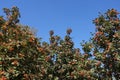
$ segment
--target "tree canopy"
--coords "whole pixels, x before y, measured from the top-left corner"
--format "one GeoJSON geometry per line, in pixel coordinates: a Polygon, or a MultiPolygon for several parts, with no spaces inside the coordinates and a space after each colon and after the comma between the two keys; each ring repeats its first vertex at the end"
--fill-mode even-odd
{"type": "Polygon", "coordinates": [[[0,16],[0,80],[112,80],[113,78],[117,80],[120,79],[120,25],[119,12],[117,12],[117,10],[113,9],[109,9],[106,13],[102,14],[101,14],[92,22],[94,23],[96,27],[96,31],[90,39],[90,40],[85,42],[81,42],[82,49],[84,53],[81,53],[79,48],[75,48],[74,43],[70,35],[72,33],[72,29],[68,29],[66,30],[66,34],[63,39],[59,36],[55,34],[53,30],[50,30],[49,35],[50,35],[49,42],[43,42],[42,43],[41,38],[36,37],[32,31],[29,26],[24,26],[20,24],[19,19],[20,17],[19,8],[15,7],[10,8],[12,9],[5,8],[3,9],[6,16],[0,16]]]}

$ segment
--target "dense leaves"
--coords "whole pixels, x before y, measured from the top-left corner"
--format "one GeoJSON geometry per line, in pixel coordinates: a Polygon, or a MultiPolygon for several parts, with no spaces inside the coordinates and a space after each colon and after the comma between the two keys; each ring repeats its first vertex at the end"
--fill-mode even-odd
{"type": "Polygon", "coordinates": [[[85,41],[81,43],[82,47],[84,53],[81,53],[79,48],[75,48],[71,37],[72,29],[67,29],[66,34],[63,39],[59,36],[55,34],[53,30],[52,29],[49,33],[50,35],[49,42],[41,42],[41,40],[35,36],[31,29],[27,26],[20,25],[19,20],[20,15],[18,7],[14,7],[11,9],[4,8],[4,12],[6,13],[6,17],[0,16],[0,80],[111,80],[114,78],[117,80],[120,78],[120,25],[120,21],[118,15],[119,14],[116,10],[112,9],[108,10],[105,14],[106,15],[101,15],[93,21],[96,26],[96,33],[90,41],[86,42],[85,41]]]}
{"type": "Polygon", "coordinates": [[[101,63],[98,68],[97,70],[96,68],[97,73],[98,71],[100,72],[96,74],[99,74],[100,79],[104,79],[104,78],[108,79],[112,79],[113,77],[117,80],[120,79],[120,24],[119,15],[118,17],[119,12],[118,12],[114,9],[110,9],[112,10],[108,10],[105,14],[106,15],[101,15],[97,18],[94,21],[94,22],[96,26],[96,31],[95,35],[93,39],[94,51],[95,60],[99,61],[101,63]]]}
{"type": "Polygon", "coordinates": [[[0,20],[0,77],[4,80],[3,78],[6,78],[10,80],[17,80],[31,78],[32,80],[32,77],[36,77],[36,76],[40,70],[37,68],[41,66],[39,65],[38,65],[41,61],[41,65],[42,63],[41,59],[40,61],[41,54],[42,56],[40,48],[41,49],[42,49],[40,45],[39,39],[35,37],[31,30],[30,30],[28,26],[23,26],[19,24],[19,11],[17,7],[14,7],[11,9],[4,8],[4,12],[7,14],[6,19],[4,19],[1,15],[0,20]]]}

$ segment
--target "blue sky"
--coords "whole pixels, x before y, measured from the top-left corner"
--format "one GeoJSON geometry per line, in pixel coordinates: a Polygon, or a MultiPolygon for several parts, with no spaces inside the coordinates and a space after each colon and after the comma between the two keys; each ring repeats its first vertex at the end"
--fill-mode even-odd
{"type": "Polygon", "coordinates": [[[72,38],[75,43],[75,47],[80,47],[80,43],[83,39],[84,40],[88,41],[91,35],[90,32],[94,32],[95,30],[95,25],[91,21],[97,17],[98,17],[98,12],[104,13],[107,9],[115,8],[116,10],[120,11],[120,0],[0,0],[0,15],[4,15],[2,9],[3,8],[10,8],[13,6],[17,6],[20,10],[21,16],[20,21],[21,19],[20,23],[24,25],[27,25],[37,30],[37,36],[42,37],[44,42],[49,40],[49,32],[50,30],[54,30],[56,35],[60,35],[62,37],[65,35],[66,31],[67,28],[71,28],[73,31],[71,35],[72,38]]]}

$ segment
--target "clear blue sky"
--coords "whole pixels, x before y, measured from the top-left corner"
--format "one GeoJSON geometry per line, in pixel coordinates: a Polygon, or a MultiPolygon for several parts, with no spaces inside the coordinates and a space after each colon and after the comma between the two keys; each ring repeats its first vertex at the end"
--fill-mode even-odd
{"type": "Polygon", "coordinates": [[[3,8],[12,8],[10,7],[15,6],[19,7],[21,14],[20,23],[24,24],[22,25],[27,25],[36,29],[37,31],[37,36],[42,37],[44,42],[49,40],[49,30],[54,30],[56,35],[59,35],[63,37],[65,35],[67,27],[68,28],[72,28],[73,32],[71,36],[72,37],[74,42],[75,42],[75,47],[80,47],[80,42],[83,40],[87,40],[91,37],[90,32],[94,32],[95,31],[95,27],[92,21],[94,18],[98,17],[98,12],[102,12],[103,13],[108,9],[114,8],[120,11],[120,0],[0,0],[0,15],[4,15],[2,9],[3,8]]]}

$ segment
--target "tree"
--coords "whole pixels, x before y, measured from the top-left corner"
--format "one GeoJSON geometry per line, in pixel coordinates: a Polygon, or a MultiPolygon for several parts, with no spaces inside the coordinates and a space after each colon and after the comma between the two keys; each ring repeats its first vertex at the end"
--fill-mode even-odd
{"type": "Polygon", "coordinates": [[[97,61],[96,65],[97,67],[95,68],[96,72],[97,75],[98,73],[98,77],[102,80],[103,79],[112,79],[113,77],[117,80],[120,79],[120,20],[118,14],[119,16],[119,12],[118,12],[114,9],[109,9],[104,15],[100,14],[100,16],[93,21],[96,26],[96,32],[92,40],[94,46],[94,50],[93,53],[95,58],[93,58],[97,61]]]}
{"type": "Polygon", "coordinates": [[[39,79],[44,80],[58,80],[65,79],[63,80],[82,79],[92,79],[94,78],[90,77],[92,74],[92,69],[91,71],[92,66],[91,65],[92,61],[87,59],[90,57],[87,53],[83,55],[81,54],[79,49],[74,48],[74,44],[70,36],[72,30],[70,29],[67,30],[67,35],[62,40],[58,35],[54,36],[54,31],[50,31],[50,43],[44,42],[41,43],[39,39],[35,37],[33,33],[28,26],[24,26],[20,25],[19,20],[20,15],[19,10],[17,7],[14,7],[11,9],[4,8],[4,12],[6,13],[6,18],[2,17],[1,15],[0,20],[0,76],[2,80],[8,79],[9,80],[29,80],[33,79],[37,80],[39,79]]]}
{"type": "Polygon", "coordinates": [[[43,49],[40,44],[39,39],[35,37],[33,33],[28,26],[23,26],[19,24],[19,16],[20,18],[19,9],[16,7],[14,7],[11,9],[4,8],[4,12],[6,13],[6,18],[0,16],[0,78],[2,78],[2,80],[7,80],[5,79],[14,80],[21,80],[23,79],[28,80],[28,78],[30,79],[37,78],[36,75],[38,75],[40,71],[41,67],[40,65],[44,63],[42,60],[44,56],[42,56],[44,52],[43,51],[42,53],[43,49]]]}
{"type": "Polygon", "coordinates": [[[59,36],[55,35],[54,36],[54,32],[52,29],[50,32],[50,44],[47,44],[46,49],[50,50],[49,51],[49,52],[48,56],[46,60],[50,65],[46,70],[46,73],[44,75],[45,77],[41,79],[46,80],[44,79],[49,80],[49,79],[52,80],[77,80],[81,79],[82,80],[82,79],[86,80],[91,79],[95,79],[95,76],[92,75],[94,74],[92,68],[93,65],[91,60],[89,60],[89,56],[90,57],[88,53],[83,54],[83,56],[80,52],[80,49],[78,48],[74,48],[74,42],[73,42],[71,37],[70,36],[70,35],[72,31],[72,29],[67,29],[66,33],[67,33],[65,37],[63,38],[65,39],[61,39],[59,36]],[[53,59],[52,61],[50,60],[53,59]]]}

